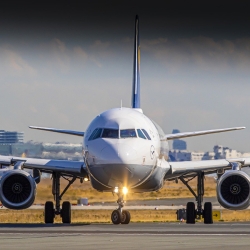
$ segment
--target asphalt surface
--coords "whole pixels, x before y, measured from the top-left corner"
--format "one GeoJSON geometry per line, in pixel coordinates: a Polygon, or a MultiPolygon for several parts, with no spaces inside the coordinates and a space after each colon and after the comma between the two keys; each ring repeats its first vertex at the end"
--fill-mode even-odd
{"type": "Polygon", "coordinates": [[[52,249],[129,249],[209,249],[249,249],[250,241],[250,223],[217,223],[210,225],[206,225],[202,223],[197,223],[194,225],[188,225],[184,223],[131,223],[128,225],[97,224],[70,224],[72,225],[58,224],[49,225],[41,224],[0,224],[0,248],[3,249],[52,249]]]}
{"type": "MultiPolygon", "coordinates": [[[[172,198],[168,198],[166,199],[160,199],[142,200],[126,201],[125,205],[132,206],[139,206],[143,205],[150,206],[186,206],[187,202],[196,202],[195,199],[196,198],[175,198],[177,199],[172,198]]],[[[220,205],[216,197],[205,197],[203,201],[204,202],[212,202],[213,206],[218,206],[220,205]]],[[[116,204],[115,200],[114,202],[96,202],[90,204],[92,205],[114,205],[116,204]]]]}

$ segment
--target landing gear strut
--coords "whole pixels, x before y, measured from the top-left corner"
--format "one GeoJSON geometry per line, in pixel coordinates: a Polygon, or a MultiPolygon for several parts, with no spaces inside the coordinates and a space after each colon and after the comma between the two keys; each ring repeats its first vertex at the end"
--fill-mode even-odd
{"type": "Polygon", "coordinates": [[[195,177],[192,178],[186,181],[184,177],[180,177],[180,179],[187,187],[194,196],[196,200],[197,204],[197,209],[195,209],[195,205],[194,202],[189,202],[187,203],[186,212],[186,223],[189,224],[195,224],[195,219],[199,219],[204,218],[204,223],[207,224],[213,224],[212,211],[212,203],[207,201],[204,205],[204,209],[202,209],[203,198],[204,194],[204,172],[199,171],[201,172],[197,172],[197,194],[196,194],[188,183],[190,181],[195,177]]]}
{"type": "Polygon", "coordinates": [[[60,208],[60,202],[64,194],[73,183],[76,179],[76,177],[74,177],[70,180],[67,179],[69,183],[68,184],[65,188],[61,194],[60,193],[60,179],[61,175],[59,173],[55,172],[52,175],[52,180],[53,178],[52,185],[52,193],[54,196],[55,206],[54,208],[54,204],[52,201],[48,201],[45,203],[45,207],[44,216],[45,223],[54,223],[55,214],[56,215],[60,215],[63,223],[71,223],[71,206],[70,202],[66,201],[62,203],[62,208],[60,208]]]}
{"type": "Polygon", "coordinates": [[[124,195],[120,192],[119,191],[117,192],[118,198],[117,202],[118,204],[118,208],[112,212],[111,217],[112,223],[115,224],[129,224],[130,220],[130,215],[129,211],[125,210],[123,210],[124,204],[124,195]]]}

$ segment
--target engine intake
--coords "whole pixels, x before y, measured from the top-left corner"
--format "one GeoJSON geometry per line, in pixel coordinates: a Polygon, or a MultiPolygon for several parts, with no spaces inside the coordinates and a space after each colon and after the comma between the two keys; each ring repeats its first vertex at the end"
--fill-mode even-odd
{"type": "Polygon", "coordinates": [[[240,210],[245,209],[249,206],[250,198],[250,177],[245,173],[243,171],[231,170],[222,175],[217,184],[217,197],[220,204],[225,208],[233,210],[240,210]]]}
{"type": "Polygon", "coordinates": [[[24,209],[30,207],[33,203],[35,199],[36,193],[36,184],[33,178],[30,174],[25,171],[21,170],[11,170],[5,172],[0,181],[0,199],[3,205],[8,208],[11,209],[24,209]]]}

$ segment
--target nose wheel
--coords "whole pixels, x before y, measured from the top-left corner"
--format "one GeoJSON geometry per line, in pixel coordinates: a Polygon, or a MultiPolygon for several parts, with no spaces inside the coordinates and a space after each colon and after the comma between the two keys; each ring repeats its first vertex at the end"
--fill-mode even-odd
{"type": "Polygon", "coordinates": [[[113,224],[120,224],[121,222],[122,216],[119,210],[117,209],[118,210],[114,210],[111,215],[111,219],[113,224]]]}
{"type": "Polygon", "coordinates": [[[123,210],[124,204],[125,203],[123,197],[125,196],[119,192],[117,193],[118,197],[117,204],[118,202],[118,208],[112,212],[111,216],[111,220],[113,224],[117,225],[118,224],[129,224],[131,218],[130,213],[129,211],[125,210],[123,210]]]}
{"type": "Polygon", "coordinates": [[[130,220],[130,212],[126,210],[123,210],[122,213],[121,224],[129,224],[130,220]]]}
{"type": "Polygon", "coordinates": [[[118,224],[129,224],[131,216],[130,217],[130,212],[126,210],[124,210],[121,212],[117,209],[112,212],[111,217],[112,223],[117,225],[118,224]]]}

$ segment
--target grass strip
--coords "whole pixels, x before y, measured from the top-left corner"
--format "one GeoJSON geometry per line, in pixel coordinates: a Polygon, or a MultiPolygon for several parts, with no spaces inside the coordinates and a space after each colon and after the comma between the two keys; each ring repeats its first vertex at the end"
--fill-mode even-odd
{"type": "MultiPolygon", "coordinates": [[[[44,219],[43,210],[41,209],[34,210],[30,209],[22,210],[14,211],[16,210],[0,209],[0,223],[44,223],[44,219]]],[[[176,210],[129,210],[131,214],[131,222],[177,222],[176,210]]],[[[110,217],[112,210],[72,210],[72,223],[111,223],[110,217]]],[[[235,221],[239,222],[250,221],[250,210],[236,211],[226,210],[222,210],[222,221],[234,222],[235,221]]],[[[55,223],[61,223],[61,220],[60,216],[56,216],[55,223]]]]}

